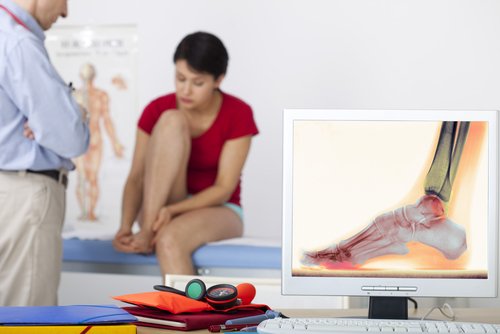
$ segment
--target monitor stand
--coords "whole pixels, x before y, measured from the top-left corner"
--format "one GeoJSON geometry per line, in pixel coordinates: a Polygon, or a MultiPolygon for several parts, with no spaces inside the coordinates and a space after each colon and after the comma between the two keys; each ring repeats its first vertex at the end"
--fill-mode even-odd
{"type": "Polygon", "coordinates": [[[368,318],[373,319],[408,319],[408,297],[369,297],[369,303],[368,318]]]}

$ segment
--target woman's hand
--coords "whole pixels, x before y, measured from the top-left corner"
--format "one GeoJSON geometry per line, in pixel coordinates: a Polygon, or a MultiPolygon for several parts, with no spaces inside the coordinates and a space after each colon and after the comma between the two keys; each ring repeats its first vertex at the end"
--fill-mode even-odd
{"type": "Polygon", "coordinates": [[[122,226],[116,234],[112,242],[115,249],[122,252],[131,253],[139,253],[148,254],[153,252],[153,246],[152,241],[155,233],[142,230],[135,234],[132,233],[131,228],[123,228],[122,226]]]}
{"type": "Polygon", "coordinates": [[[167,224],[172,220],[173,216],[171,211],[169,207],[165,206],[160,209],[157,218],[153,225],[153,230],[155,233],[163,226],[167,224]]]}
{"type": "Polygon", "coordinates": [[[160,209],[157,218],[153,225],[153,230],[155,234],[155,236],[152,241],[153,246],[155,246],[157,241],[158,231],[163,227],[161,226],[166,226],[172,220],[173,216],[171,211],[169,207],[165,206],[160,209]]]}
{"type": "Polygon", "coordinates": [[[123,252],[133,253],[134,251],[132,246],[131,245],[132,239],[133,241],[133,236],[131,228],[120,227],[120,228],[115,235],[115,236],[112,242],[113,245],[116,250],[123,252]]]}
{"type": "Polygon", "coordinates": [[[153,239],[155,235],[154,231],[150,231],[143,229],[141,229],[138,233],[134,235],[130,244],[134,250],[135,253],[139,253],[146,254],[152,253],[154,249],[153,244],[153,239]]]}

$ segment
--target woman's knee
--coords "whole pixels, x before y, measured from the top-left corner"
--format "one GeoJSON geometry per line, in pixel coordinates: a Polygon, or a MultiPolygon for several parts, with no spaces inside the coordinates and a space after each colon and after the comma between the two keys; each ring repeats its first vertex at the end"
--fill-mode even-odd
{"type": "Polygon", "coordinates": [[[158,131],[164,132],[165,129],[170,131],[174,129],[182,131],[188,134],[189,127],[188,120],[186,116],[182,111],[175,109],[171,109],[163,112],[155,126],[153,132],[158,131]]]}
{"type": "Polygon", "coordinates": [[[183,235],[180,230],[171,224],[167,224],[169,225],[162,227],[158,233],[156,245],[156,253],[160,253],[166,256],[178,256],[183,253],[189,252],[189,250],[186,246],[186,235],[183,235]]]}

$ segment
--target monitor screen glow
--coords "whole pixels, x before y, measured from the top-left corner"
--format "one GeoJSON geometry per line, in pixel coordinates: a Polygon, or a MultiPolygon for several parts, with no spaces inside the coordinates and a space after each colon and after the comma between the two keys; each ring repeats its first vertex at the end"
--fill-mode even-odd
{"type": "Polygon", "coordinates": [[[398,110],[284,110],[283,249],[283,292],[287,294],[371,296],[496,297],[498,252],[498,111],[398,110]]]}

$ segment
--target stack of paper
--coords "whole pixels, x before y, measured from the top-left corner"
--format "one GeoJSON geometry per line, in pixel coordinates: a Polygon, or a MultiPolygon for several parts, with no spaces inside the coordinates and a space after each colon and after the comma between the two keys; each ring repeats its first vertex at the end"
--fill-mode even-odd
{"type": "Polygon", "coordinates": [[[224,324],[226,320],[265,314],[263,313],[270,308],[263,304],[240,304],[224,310],[217,310],[206,302],[196,300],[174,293],[162,291],[155,291],[153,292],[145,292],[112,297],[115,299],[127,303],[135,305],[135,307],[124,307],[125,310],[136,316],[138,320],[137,325],[142,326],[180,330],[184,331],[200,329],[206,329],[210,326],[224,324]]]}
{"type": "Polygon", "coordinates": [[[228,313],[220,312],[206,311],[190,313],[174,314],[160,309],[136,306],[137,307],[124,307],[124,309],[135,316],[138,320],[137,325],[140,326],[160,328],[181,330],[184,331],[202,329],[206,329],[213,325],[224,324],[227,320],[264,314],[264,310],[255,308],[249,309],[240,309],[237,311],[228,313]]]}
{"type": "Polygon", "coordinates": [[[130,323],[138,320],[133,316],[115,305],[73,305],[69,306],[45,306],[23,307],[0,307],[0,333],[76,333],[80,334],[85,333],[106,333],[129,334],[136,333],[136,327],[130,323]]]}

